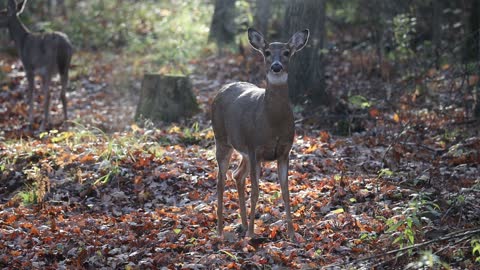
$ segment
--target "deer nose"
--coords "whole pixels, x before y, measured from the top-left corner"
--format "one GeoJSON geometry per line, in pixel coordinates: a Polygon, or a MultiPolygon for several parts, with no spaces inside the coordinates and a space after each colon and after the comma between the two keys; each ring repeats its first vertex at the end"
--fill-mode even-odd
{"type": "Polygon", "coordinates": [[[277,73],[283,70],[283,66],[278,62],[274,62],[271,66],[271,70],[276,73],[277,73]]]}

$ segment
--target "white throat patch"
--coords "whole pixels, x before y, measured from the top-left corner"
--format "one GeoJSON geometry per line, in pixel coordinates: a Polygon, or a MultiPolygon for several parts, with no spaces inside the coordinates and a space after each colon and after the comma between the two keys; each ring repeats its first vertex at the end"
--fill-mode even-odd
{"type": "Polygon", "coordinates": [[[269,84],[275,85],[286,84],[288,79],[288,74],[284,72],[283,71],[281,75],[277,75],[270,72],[268,72],[267,75],[267,80],[269,84]]]}

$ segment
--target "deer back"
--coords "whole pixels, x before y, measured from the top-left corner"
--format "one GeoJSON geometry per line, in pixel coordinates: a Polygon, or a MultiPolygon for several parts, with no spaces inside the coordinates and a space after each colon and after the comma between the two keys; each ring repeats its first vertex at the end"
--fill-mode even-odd
{"type": "Polygon", "coordinates": [[[26,37],[25,44],[29,44],[21,48],[20,53],[21,58],[26,70],[34,72],[43,75],[52,74],[57,72],[61,72],[66,68],[70,61],[71,56],[73,52],[73,47],[65,34],[59,32],[31,34],[26,37]]]}

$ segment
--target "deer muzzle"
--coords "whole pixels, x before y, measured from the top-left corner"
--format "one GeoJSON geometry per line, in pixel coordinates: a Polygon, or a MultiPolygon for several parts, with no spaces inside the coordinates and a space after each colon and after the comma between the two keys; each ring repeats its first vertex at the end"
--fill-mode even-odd
{"type": "Polygon", "coordinates": [[[282,71],[283,70],[283,66],[280,62],[276,61],[274,62],[273,62],[270,68],[274,73],[278,73],[282,71]]]}

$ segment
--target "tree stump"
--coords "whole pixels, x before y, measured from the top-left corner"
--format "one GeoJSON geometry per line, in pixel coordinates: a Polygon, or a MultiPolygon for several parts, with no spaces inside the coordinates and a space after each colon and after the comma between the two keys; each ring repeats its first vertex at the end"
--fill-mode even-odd
{"type": "Polygon", "coordinates": [[[136,121],[145,119],[149,119],[155,122],[161,121],[170,122],[177,121],[181,118],[186,117],[190,117],[199,111],[198,105],[195,97],[192,92],[192,86],[188,77],[182,76],[177,76],[154,74],[145,74],[143,80],[141,90],[140,97],[135,116],[136,121]]]}

